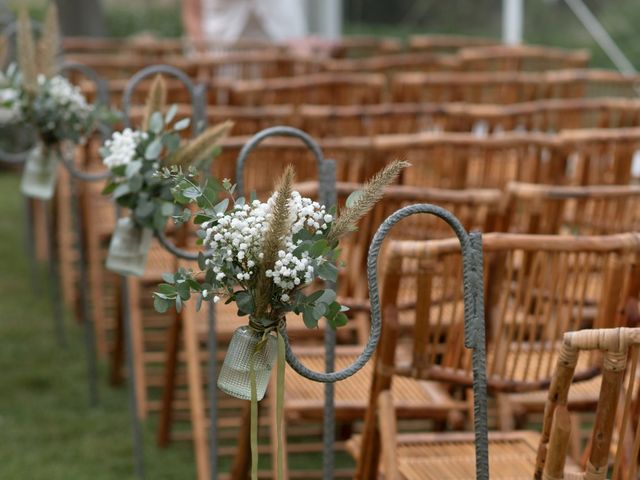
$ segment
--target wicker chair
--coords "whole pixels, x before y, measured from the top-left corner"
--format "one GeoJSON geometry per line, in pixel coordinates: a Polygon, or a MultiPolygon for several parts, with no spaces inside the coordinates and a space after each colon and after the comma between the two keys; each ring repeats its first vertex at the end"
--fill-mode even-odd
{"type": "Polygon", "coordinates": [[[507,185],[504,200],[505,205],[500,227],[501,231],[508,231],[516,233],[590,235],[603,235],[636,231],[640,229],[640,186],[601,185],[589,186],[559,186],[512,182],[507,185]]]}
{"type": "Polygon", "coordinates": [[[296,105],[304,103],[349,105],[350,104],[369,104],[382,102],[384,96],[386,80],[383,75],[374,73],[366,74],[344,74],[323,73],[312,75],[264,80],[239,81],[232,84],[230,95],[230,104],[247,106],[254,105],[283,104],[292,104],[296,105]]]}
{"type": "Polygon", "coordinates": [[[500,40],[473,36],[449,35],[438,35],[428,34],[424,35],[411,35],[408,40],[408,46],[411,51],[424,51],[434,53],[455,53],[461,49],[471,47],[478,47],[500,45],[500,40]]]}
{"type": "Polygon", "coordinates": [[[638,421],[638,403],[640,399],[638,393],[638,348],[640,344],[640,328],[616,328],[615,329],[585,330],[566,333],[545,408],[541,442],[538,451],[535,478],[548,479],[560,478],[575,479],[603,479],[622,480],[637,478],[640,447],[640,425],[638,421]],[[567,445],[571,430],[567,407],[571,384],[580,355],[588,355],[600,350],[603,354],[603,377],[593,425],[592,434],[587,450],[586,460],[579,473],[565,471],[567,445]]]}
{"type": "MultiPolygon", "coordinates": [[[[624,320],[618,311],[637,272],[632,268],[640,251],[639,237],[635,234],[578,238],[539,235],[487,234],[484,238],[487,329],[488,346],[487,355],[488,387],[493,394],[539,390],[549,385],[563,332],[585,327],[618,326],[624,320]],[[595,298],[588,287],[599,276],[603,277],[605,286],[595,298]],[[589,293],[598,303],[586,306],[585,299],[589,293]]],[[[462,346],[463,317],[459,245],[456,239],[423,242],[411,241],[395,241],[389,245],[381,308],[385,315],[381,340],[377,353],[375,373],[362,437],[351,443],[351,450],[358,458],[358,478],[376,478],[380,452],[380,432],[377,427],[378,400],[380,392],[388,390],[394,377],[406,376],[426,380],[440,380],[454,389],[471,385],[470,356],[462,346]],[[396,356],[403,330],[411,341],[405,346],[411,353],[409,362],[398,362],[396,356]],[[399,294],[413,291],[414,308],[402,308],[410,302],[399,294]],[[402,286],[408,283],[416,285],[413,290],[402,286]]],[[[599,372],[592,358],[584,358],[577,369],[576,380],[588,380],[599,372]]]]}
{"type": "Polygon", "coordinates": [[[457,56],[461,69],[467,71],[540,71],[579,68],[587,67],[591,54],[585,50],[567,50],[545,47],[527,45],[511,46],[494,46],[464,48],[458,52],[457,56]]]}

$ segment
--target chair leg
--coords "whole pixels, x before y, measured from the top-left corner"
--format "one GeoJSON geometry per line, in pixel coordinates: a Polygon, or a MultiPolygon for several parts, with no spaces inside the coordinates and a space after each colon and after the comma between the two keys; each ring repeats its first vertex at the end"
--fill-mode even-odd
{"type": "Polygon", "coordinates": [[[503,394],[498,394],[496,400],[497,400],[497,404],[499,427],[500,431],[506,432],[515,430],[514,414],[513,410],[512,405],[507,395],[503,394]]]}
{"type": "Polygon", "coordinates": [[[203,376],[195,317],[195,307],[193,301],[185,307],[182,325],[186,357],[187,379],[190,412],[198,480],[209,480],[211,477],[208,447],[208,432],[207,428],[205,394],[203,384],[203,376]]]}
{"type": "MultiPolygon", "coordinates": [[[[110,381],[111,385],[122,385],[124,378],[123,372],[124,358],[124,325],[122,313],[122,308],[117,308],[114,335],[114,340],[113,349],[110,356],[110,381]]],[[[121,294],[118,288],[116,291],[116,306],[121,305],[121,294]]]]}
{"type": "Polygon", "coordinates": [[[231,471],[231,478],[234,480],[249,480],[249,469],[251,461],[250,446],[250,420],[251,416],[250,407],[250,402],[243,402],[244,404],[242,408],[240,430],[238,436],[238,442],[236,448],[236,453],[231,471]]]}
{"type": "MultiPolygon", "coordinates": [[[[286,422],[283,418],[282,431],[283,466],[283,474],[282,479],[279,478],[277,474],[278,435],[277,426],[277,415],[275,394],[270,396],[268,404],[270,441],[271,455],[272,478],[280,480],[287,480],[289,479],[288,468],[288,452],[286,426],[286,422]]],[[[272,376],[270,388],[270,392],[276,392],[275,376],[272,376]]]]}
{"type": "Polygon", "coordinates": [[[176,380],[180,339],[182,328],[182,316],[176,312],[173,319],[168,333],[167,342],[165,353],[164,379],[157,438],[157,443],[159,447],[166,447],[170,442],[171,431],[173,412],[173,404],[176,386],[176,380]]]}

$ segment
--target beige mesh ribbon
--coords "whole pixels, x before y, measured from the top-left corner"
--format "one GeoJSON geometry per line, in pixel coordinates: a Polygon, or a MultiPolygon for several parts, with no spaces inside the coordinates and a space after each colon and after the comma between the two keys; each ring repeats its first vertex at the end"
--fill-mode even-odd
{"type": "Polygon", "coordinates": [[[249,325],[255,332],[263,334],[261,340],[257,343],[254,351],[250,358],[249,367],[250,387],[251,391],[250,420],[251,469],[251,480],[258,480],[258,462],[259,458],[258,445],[258,414],[257,383],[255,371],[255,358],[263,349],[267,343],[270,334],[275,331],[277,335],[277,362],[276,401],[277,455],[277,480],[282,480],[284,477],[284,456],[282,440],[282,428],[284,397],[285,371],[285,345],[283,337],[279,334],[275,325],[266,328],[251,319],[249,325]]]}

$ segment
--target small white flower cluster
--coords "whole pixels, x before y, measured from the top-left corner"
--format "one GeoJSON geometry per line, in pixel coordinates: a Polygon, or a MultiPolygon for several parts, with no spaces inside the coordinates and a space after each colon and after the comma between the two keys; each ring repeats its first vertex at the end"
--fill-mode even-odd
{"type": "Polygon", "coordinates": [[[53,100],[57,108],[61,109],[62,118],[70,119],[74,116],[81,118],[86,118],[91,114],[93,107],[86,102],[86,100],[79,87],[73,85],[65,78],[61,76],[55,76],[48,80],[42,75],[38,75],[38,83],[41,87],[45,86],[48,97],[53,100]]]}
{"type": "MultiPolygon", "coordinates": [[[[291,232],[294,234],[298,233],[302,228],[313,229],[317,231],[325,230],[332,220],[332,216],[327,214],[324,206],[308,198],[302,197],[299,192],[294,191],[289,205],[290,211],[293,217],[291,232]]],[[[276,194],[269,199],[269,204],[272,205],[275,200],[276,194]]]]}
{"type": "Polygon", "coordinates": [[[218,213],[218,219],[215,225],[206,228],[205,245],[214,251],[213,256],[207,260],[207,266],[213,270],[219,283],[225,282],[248,281],[255,272],[254,267],[260,260],[262,255],[260,251],[269,213],[269,205],[256,200],[249,205],[236,205],[228,214],[218,213]]]}
{"type": "Polygon", "coordinates": [[[0,88],[0,123],[6,123],[18,121],[21,117],[18,92],[12,88],[9,87],[5,88],[0,88]]]}
{"type": "MultiPolygon", "coordinates": [[[[273,279],[275,284],[284,290],[291,290],[301,285],[309,284],[313,279],[314,269],[314,264],[318,261],[309,257],[309,252],[303,252],[300,259],[291,253],[296,247],[292,241],[287,241],[286,246],[286,250],[279,250],[278,255],[279,259],[275,262],[273,270],[266,270],[266,276],[273,279]]],[[[287,301],[289,296],[284,293],[282,301],[287,301]]]]}
{"type": "MultiPolygon", "coordinates": [[[[213,225],[204,225],[206,232],[204,245],[213,251],[213,256],[206,261],[206,266],[214,271],[216,281],[228,285],[238,282],[248,282],[256,272],[254,267],[263,259],[262,249],[264,237],[268,227],[277,194],[275,194],[265,203],[255,200],[249,205],[237,206],[225,214],[219,213],[213,225]]],[[[289,292],[312,281],[314,277],[314,268],[322,259],[311,258],[308,252],[302,252],[298,257],[292,253],[303,240],[293,241],[293,236],[304,229],[312,234],[324,232],[333,219],[319,203],[303,197],[297,192],[293,192],[289,204],[291,228],[285,240],[285,249],[278,251],[278,258],[273,269],[265,272],[282,291],[279,298],[286,303],[290,298],[289,292]]]]}
{"type": "Polygon", "coordinates": [[[103,164],[110,168],[112,168],[130,163],[136,157],[136,150],[141,141],[145,140],[149,135],[145,132],[137,131],[127,128],[120,132],[114,132],[109,140],[105,140],[104,147],[106,152],[103,156],[103,164]]]}

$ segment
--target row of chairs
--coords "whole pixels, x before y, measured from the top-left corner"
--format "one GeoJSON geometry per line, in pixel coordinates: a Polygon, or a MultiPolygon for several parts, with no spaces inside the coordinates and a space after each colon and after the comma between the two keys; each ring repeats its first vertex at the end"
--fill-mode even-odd
{"type": "MultiPolygon", "coordinates": [[[[345,295],[356,300],[354,307],[366,310],[366,299],[363,295],[363,248],[380,221],[396,208],[411,203],[426,201],[442,205],[458,215],[467,228],[481,228],[486,231],[495,230],[500,225],[511,224],[517,232],[603,234],[637,228],[640,193],[635,187],[602,187],[570,188],[514,184],[508,189],[511,207],[505,210],[503,195],[497,190],[473,191],[446,191],[397,186],[391,189],[382,204],[370,217],[370,225],[361,225],[359,231],[346,248],[345,258],[349,259],[347,271],[356,273],[353,277],[341,279],[341,288],[345,295]],[[500,221],[498,213],[502,209],[511,219],[500,221]]],[[[132,320],[136,332],[136,363],[140,382],[141,414],[160,412],[165,428],[163,440],[185,438],[184,432],[172,432],[168,425],[187,419],[194,429],[196,445],[202,454],[206,449],[205,435],[206,421],[202,375],[205,356],[202,347],[206,334],[206,318],[187,309],[180,321],[185,331],[171,332],[178,320],[153,313],[150,296],[162,273],[177,268],[177,262],[158,248],[152,251],[148,271],[131,292],[132,320]],[[177,364],[185,361],[187,372],[176,374],[171,383],[166,379],[167,331],[185,342],[185,351],[172,359],[177,364]],[[161,399],[161,393],[169,387],[177,390],[171,400],[169,411],[161,399]],[[187,333],[196,335],[189,340],[187,333]]],[[[303,381],[293,374],[289,380],[288,394],[291,401],[293,417],[318,418],[322,411],[321,395],[314,395],[320,387],[303,381]]],[[[365,413],[367,388],[366,383],[355,386],[348,383],[337,385],[339,418],[354,418],[365,413]],[[353,403],[354,392],[361,393],[359,402],[353,403]]],[[[401,227],[402,232],[414,238],[439,238],[447,232],[433,222],[417,222],[401,227]]],[[[436,264],[448,266],[448,274],[438,270],[449,283],[439,290],[443,297],[434,301],[434,306],[460,288],[459,275],[451,276],[460,263],[441,261],[441,257],[436,264]]],[[[233,311],[218,311],[218,330],[221,341],[228,337],[238,323],[233,311]]],[[[313,348],[309,352],[300,352],[305,363],[313,365],[322,363],[321,349],[313,348]]],[[[416,288],[403,288],[400,302],[406,311],[416,303],[408,297],[416,288]]],[[[443,398],[443,392],[433,386],[428,393],[414,398],[416,405],[428,397],[443,398]]],[[[362,316],[355,324],[356,338],[362,338],[367,329],[366,320],[362,316]]],[[[338,189],[341,198],[346,198],[358,185],[341,183],[338,189]]],[[[339,357],[339,362],[346,363],[355,356],[355,349],[346,347],[345,357],[339,357]]],[[[407,262],[407,270],[401,277],[408,280],[415,271],[416,263],[407,262]]],[[[109,301],[108,289],[100,288],[102,304],[109,301]]],[[[238,421],[232,422],[228,417],[223,423],[230,428],[238,428],[238,421]]],[[[237,412],[238,404],[226,400],[227,407],[237,412]]],[[[369,371],[353,378],[367,381],[369,371]]],[[[452,312],[460,318],[462,310],[459,304],[452,312]]],[[[459,401],[446,400],[445,404],[461,406],[459,401]]],[[[293,333],[307,333],[302,329],[296,329],[294,320],[293,333]]],[[[452,315],[450,309],[436,315],[452,315]]],[[[411,313],[405,319],[405,324],[411,324],[411,313]]],[[[538,269],[546,262],[535,260],[538,269]]],[[[96,263],[96,269],[101,269],[101,263],[96,263]]],[[[588,291],[599,291],[596,286],[588,291]]]]}
{"type": "Polygon", "coordinates": [[[464,49],[453,55],[447,55],[425,52],[393,53],[355,58],[328,58],[318,55],[299,54],[278,50],[271,51],[251,50],[221,54],[213,53],[176,54],[172,56],[159,56],[152,51],[148,54],[131,53],[125,50],[121,53],[105,54],[66,52],[66,57],[71,61],[82,63],[95,69],[99,74],[109,77],[131,75],[148,64],[160,61],[179,67],[199,81],[229,79],[266,79],[322,72],[343,73],[355,73],[362,72],[392,74],[405,71],[426,72],[481,72],[500,71],[504,72],[557,70],[586,68],[590,56],[585,51],[566,51],[542,47],[523,46],[517,47],[496,46],[464,49]]]}
{"type": "MultiPolygon", "coordinates": [[[[340,203],[392,157],[403,156],[413,164],[344,246],[345,272],[339,282],[339,294],[352,308],[350,327],[339,332],[337,369],[353,361],[368,331],[369,306],[363,273],[367,246],[377,226],[397,207],[418,202],[438,203],[456,214],[466,227],[489,232],[484,239],[489,385],[495,407],[491,409],[493,424],[504,431],[530,421],[530,414],[544,410],[545,394],[565,331],[577,329],[629,325],[637,320],[639,238],[638,231],[640,191],[629,184],[639,135],[635,128],[565,131],[557,134],[513,132],[481,137],[478,130],[503,131],[489,121],[476,121],[462,133],[410,133],[390,136],[367,133],[319,140],[326,157],[336,159],[340,203]]],[[[446,478],[439,468],[452,469],[456,452],[458,473],[471,466],[464,454],[472,444],[462,435],[425,438],[423,434],[396,435],[397,430],[460,429],[471,423],[469,358],[462,347],[462,296],[459,246],[436,221],[414,218],[403,221],[383,250],[382,289],[384,336],[374,364],[336,387],[336,414],[340,425],[337,449],[350,451],[357,460],[357,478],[376,478],[381,452],[387,478],[423,478],[426,468],[437,478],[446,478]]],[[[158,444],[167,445],[171,440],[188,439],[194,443],[199,478],[208,478],[206,383],[207,317],[189,305],[180,314],[160,315],[153,311],[151,295],[163,273],[184,265],[156,245],[151,250],[146,274],[132,283],[128,299],[118,298],[116,284],[102,268],[113,216],[112,207],[90,186],[81,194],[85,216],[100,214],[101,224],[85,221],[91,275],[92,299],[102,352],[109,355],[113,382],[120,380],[123,342],[118,303],[130,302],[140,416],[158,415],[158,444]]],[[[238,81],[222,92],[209,85],[209,97],[256,112],[279,108],[342,115],[356,130],[372,122],[356,112],[369,112],[369,118],[385,119],[383,99],[398,85],[392,107],[415,113],[430,95],[439,103],[459,96],[462,83],[473,102],[505,103],[542,98],[577,98],[615,89],[614,95],[634,96],[635,79],[594,71],[575,70],[543,73],[397,73],[391,78],[374,74],[322,73],[284,78],[238,81]],[[445,92],[444,81],[454,86],[445,92]]],[[[285,405],[289,478],[309,478],[310,471],[294,471],[295,455],[319,450],[317,442],[303,443],[302,438],[317,437],[323,410],[322,387],[288,371],[285,405]]],[[[287,139],[265,141],[249,160],[243,183],[263,195],[273,187],[264,170],[277,171],[283,164],[294,163],[298,171],[299,189],[312,197],[317,195],[313,165],[303,147],[287,139]]],[[[231,479],[246,478],[248,453],[247,407],[220,394],[218,421],[223,456],[234,456],[231,479]],[[226,440],[240,440],[235,448],[225,446],[226,440]]],[[[519,473],[543,467],[535,464],[536,438],[512,432],[491,440],[508,453],[501,467],[519,473]],[[508,448],[520,447],[520,458],[508,448]]],[[[570,408],[592,408],[597,402],[600,379],[596,356],[590,355],[576,367],[576,397],[568,398],[570,408]]],[[[287,322],[299,357],[305,365],[323,370],[322,331],[307,331],[295,318],[287,322]]],[[[236,157],[246,137],[227,138],[212,170],[216,176],[234,178],[236,157]]],[[[240,321],[229,307],[217,307],[217,332],[222,347],[240,321]]],[[[536,109],[530,105],[474,105],[471,112],[510,112],[510,120],[536,109]]],[[[267,398],[260,437],[272,440],[262,451],[275,452],[274,410],[267,398]]],[[[61,253],[71,251],[65,225],[65,188],[59,190],[58,227],[61,253]]],[[[172,100],[185,104],[179,86],[170,83],[172,100]]],[[[538,102],[567,108],[583,99],[538,102]]],[[[79,159],[95,158],[95,145],[89,145],[79,159]]],[[[574,440],[571,455],[579,460],[583,445],[574,440]]],[[[449,116],[465,106],[441,104],[449,116]]],[[[352,470],[337,470],[334,478],[353,478],[352,470]]],[[[118,101],[118,79],[109,83],[118,101]]],[[[607,109],[599,121],[618,115],[607,109]]],[[[598,100],[584,100],[597,110],[598,100]]],[[[186,247],[196,248],[191,234],[186,247]]],[[[371,62],[371,58],[341,63],[371,62]]]]}
{"type": "MultiPolygon", "coordinates": [[[[323,105],[368,105],[384,103],[442,103],[461,102],[483,104],[506,104],[555,99],[574,99],[604,97],[634,98],[637,94],[638,77],[622,75],[612,71],[586,70],[561,70],[541,73],[520,72],[460,73],[452,72],[431,74],[416,72],[397,73],[389,82],[384,75],[376,73],[317,73],[306,75],[255,80],[216,80],[205,82],[209,101],[212,105],[232,105],[245,106],[318,104],[323,105]]],[[[128,78],[120,77],[107,82],[111,101],[120,106],[128,78]]],[[[187,94],[182,84],[174,79],[168,82],[168,95],[176,102],[188,102],[187,94]]],[[[95,85],[91,82],[78,80],[89,99],[94,99],[96,95],[95,85]]],[[[139,86],[135,100],[143,101],[151,82],[145,82],[139,86]]]]}

